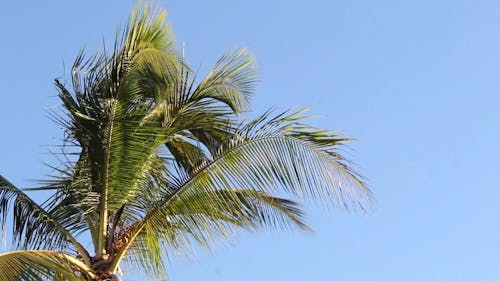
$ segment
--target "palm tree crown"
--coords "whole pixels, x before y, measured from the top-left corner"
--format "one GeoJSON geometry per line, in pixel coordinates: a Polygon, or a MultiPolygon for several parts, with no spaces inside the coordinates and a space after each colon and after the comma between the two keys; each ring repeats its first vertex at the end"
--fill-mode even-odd
{"type": "Polygon", "coordinates": [[[15,251],[0,254],[0,281],[33,280],[116,280],[120,262],[126,261],[157,277],[164,274],[164,259],[172,249],[181,250],[192,242],[209,248],[213,241],[227,238],[236,228],[287,228],[294,226],[307,229],[301,210],[295,201],[279,196],[317,200],[345,208],[361,208],[372,199],[371,193],[337,150],[347,139],[330,131],[319,130],[302,123],[302,112],[267,112],[260,117],[243,123],[237,116],[248,109],[255,82],[255,62],[245,49],[228,52],[220,58],[207,76],[199,80],[175,49],[168,26],[164,22],[165,13],[146,7],[133,12],[123,35],[118,37],[111,53],[104,51],[88,58],[82,52],[76,59],[72,69],[70,84],[55,80],[63,110],[52,117],[64,128],[64,147],[69,160],[56,168],[56,174],[37,189],[50,191],[51,197],[42,204],[38,204],[0,175],[0,225],[5,226],[8,212],[12,211],[15,251]],[[92,241],[93,249],[86,249],[80,240],[92,241]]]}

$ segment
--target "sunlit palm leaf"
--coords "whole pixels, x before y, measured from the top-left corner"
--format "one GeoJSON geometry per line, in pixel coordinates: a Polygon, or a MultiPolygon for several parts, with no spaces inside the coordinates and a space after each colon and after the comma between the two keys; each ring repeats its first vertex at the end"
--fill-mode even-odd
{"type": "Polygon", "coordinates": [[[153,219],[146,225],[129,252],[136,253],[130,257],[131,261],[136,262],[143,268],[148,268],[150,273],[160,276],[164,275],[163,260],[164,255],[168,254],[167,249],[175,249],[179,254],[190,249],[190,241],[196,241],[199,245],[210,249],[214,242],[233,236],[235,228],[258,229],[266,226],[275,229],[288,229],[294,225],[307,230],[311,229],[303,222],[303,214],[296,203],[290,200],[269,196],[253,190],[233,190],[229,189],[208,192],[201,190],[193,190],[181,194],[162,212],[163,218],[153,219]]]}
{"type": "Polygon", "coordinates": [[[80,261],[64,253],[52,251],[17,251],[0,254],[0,281],[31,281],[54,280],[79,281],[85,281],[87,276],[91,278],[95,276],[92,270],[80,261]]]}
{"type": "Polygon", "coordinates": [[[304,196],[311,199],[322,199],[342,207],[362,207],[361,202],[367,203],[372,199],[372,195],[359,176],[351,171],[347,161],[338,153],[338,147],[346,141],[344,137],[325,131],[318,130],[298,123],[302,118],[295,114],[281,114],[273,118],[262,117],[242,127],[232,138],[228,139],[217,155],[213,155],[213,160],[199,167],[196,175],[190,178],[172,194],[166,195],[165,199],[159,202],[159,206],[167,206],[175,196],[191,188],[209,190],[232,187],[244,187],[268,193],[278,192],[282,190],[298,196],[304,196]]]}
{"type": "MultiPolygon", "coordinates": [[[[165,195],[151,205],[144,218],[130,229],[140,238],[156,242],[153,257],[159,256],[159,240],[185,241],[193,239],[203,246],[208,246],[214,241],[232,234],[232,226],[251,228],[264,225],[282,228],[292,222],[302,227],[306,227],[302,220],[302,215],[294,202],[268,195],[282,192],[315,201],[320,200],[330,205],[346,208],[366,209],[364,205],[372,201],[372,194],[357,174],[353,173],[345,160],[338,152],[338,147],[347,140],[336,134],[315,129],[300,123],[302,119],[300,112],[291,114],[284,112],[271,118],[270,112],[244,125],[220,146],[219,151],[195,169],[193,174],[187,174],[184,182],[174,189],[164,189],[165,195]],[[154,229],[164,234],[160,236],[154,229]],[[186,236],[180,240],[178,236],[186,236]]],[[[154,261],[146,255],[143,257],[149,262],[154,261]]]]}

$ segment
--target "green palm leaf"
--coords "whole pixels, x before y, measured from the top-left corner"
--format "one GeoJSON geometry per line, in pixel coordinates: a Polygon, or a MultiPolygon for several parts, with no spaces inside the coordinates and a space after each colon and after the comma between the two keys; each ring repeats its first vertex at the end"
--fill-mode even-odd
{"type": "Polygon", "coordinates": [[[184,181],[179,179],[180,185],[173,189],[169,186],[163,189],[165,193],[159,199],[150,203],[150,207],[143,218],[132,226],[128,237],[131,247],[136,236],[151,243],[143,243],[153,250],[143,256],[147,263],[154,263],[160,254],[160,241],[164,240],[174,246],[189,242],[192,238],[203,246],[208,246],[214,241],[228,236],[233,226],[251,228],[266,225],[276,227],[288,226],[290,221],[302,227],[306,227],[302,220],[302,215],[293,201],[277,198],[268,194],[284,192],[294,196],[323,202],[343,208],[365,209],[365,205],[372,200],[372,194],[357,174],[353,173],[347,162],[338,154],[338,147],[348,140],[338,135],[316,129],[299,123],[302,119],[300,112],[289,114],[285,112],[271,118],[269,112],[243,126],[222,144],[218,152],[195,169],[193,174],[184,174],[184,181]]]}
{"type": "Polygon", "coordinates": [[[85,249],[66,228],[63,227],[52,215],[31,199],[23,192],[12,184],[2,176],[0,174],[0,224],[4,232],[9,206],[12,203],[14,211],[13,213],[14,235],[13,239],[17,242],[19,248],[26,248],[30,247],[35,248],[46,247],[46,248],[63,250],[72,245],[81,256],[88,262],[89,260],[89,254],[85,249]]]}
{"type": "Polygon", "coordinates": [[[193,99],[198,99],[209,98],[220,101],[228,106],[235,112],[240,112],[248,109],[249,103],[249,99],[252,95],[255,84],[255,79],[256,75],[254,58],[250,56],[248,50],[243,49],[232,52],[228,52],[219,59],[206,78],[200,84],[193,94],[193,99]]]}
{"type": "Polygon", "coordinates": [[[162,211],[164,217],[150,220],[144,227],[129,251],[130,259],[124,258],[129,262],[155,276],[166,276],[166,271],[164,258],[170,254],[165,250],[169,248],[179,253],[189,251],[191,241],[195,241],[200,245],[206,248],[210,248],[214,242],[221,241],[234,235],[233,228],[258,229],[265,226],[275,229],[289,229],[294,225],[306,230],[310,230],[303,220],[303,214],[297,203],[286,199],[274,197],[252,190],[218,190],[209,192],[197,190],[190,192],[184,192],[171,202],[168,209],[162,211]]]}
{"type": "Polygon", "coordinates": [[[30,281],[53,280],[80,281],[84,281],[95,277],[94,271],[80,261],[62,252],[48,251],[16,251],[0,254],[0,281],[30,281]]]}

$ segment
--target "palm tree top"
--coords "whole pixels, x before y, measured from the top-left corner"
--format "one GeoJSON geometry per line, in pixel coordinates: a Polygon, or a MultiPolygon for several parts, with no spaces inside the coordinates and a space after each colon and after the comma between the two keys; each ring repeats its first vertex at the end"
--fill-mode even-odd
{"type": "Polygon", "coordinates": [[[164,21],[166,12],[148,5],[135,9],[124,32],[118,35],[112,52],[104,50],[88,57],[82,51],[76,58],[71,71],[71,82],[55,81],[63,107],[52,115],[54,120],[64,128],[64,151],[69,161],[54,169],[54,175],[36,189],[52,192],[50,198],[42,204],[36,203],[22,190],[0,176],[0,224],[5,227],[8,212],[12,212],[15,251],[0,255],[0,276],[10,276],[0,280],[115,280],[120,263],[125,261],[157,277],[165,274],[165,258],[173,251],[184,251],[192,242],[209,248],[214,241],[225,240],[236,230],[242,228],[257,229],[263,227],[286,229],[295,226],[309,230],[297,200],[308,200],[348,209],[365,209],[373,199],[372,193],[341,153],[341,147],[349,140],[333,131],[317,129],[306,124],[303,111],[269,111],[251,121],[241,121],[240,114],[248,110],[256,79],[255,60],[246,49],[227,51],[204,78],[199,79],[176,49],[169,27],[164,21]],[[88,250],[82,240],[89,239],[93,247],[88,250]]]}

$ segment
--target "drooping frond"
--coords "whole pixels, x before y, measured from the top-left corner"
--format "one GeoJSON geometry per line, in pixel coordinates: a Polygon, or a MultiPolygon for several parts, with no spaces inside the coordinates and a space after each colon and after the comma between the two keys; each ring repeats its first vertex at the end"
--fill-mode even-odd
{"type": "Polygon", "coordinates": [[[338,148],[348,139],[328,131],[318,130],[300,123],[303,118],[301,112],[289,114],[285,112],[274,117],[269,112],[242,126],[219,147],[219,151],[208,160],[199,165],[192,174],[185,174],[185,181],[179,180],[180,184],[173,189],[171,187],[164,189],[162,197],[150,203],[150,207],[143,219],[131,227],[132,238],[136,237],[141,243],[154,248],[143,256],[147,263],[152,261],[148,254],[155,253],[152,257],[157,257],[162,240],[174,247],[180,242],[193,240],[204,246],[209,246],[212,242],[230,235],[234,227],[253,228],[263,226],[287,228],[291,223],[305,228],[301,211],[292,200],[278,198],[272,194],[288,193],[292,197],[323,201],[327,204],[344,208],[365,209],[365,205],[372,201],[372,194],[357,174],[353,173],[347,162],[339,153],[338,148]]]}
{"type": "Polygon", "coordinates": [[[363,203],[369,203],[372,199],[372,195],[359,176],[351,170],[347,162],[340,154],[338,149],[347,139],[339,135],[326,131],[318,130],[298,122],[302,119],[300,112],[291,114],[284,113],[270,119],[267,113],[262,117],[255,120],[242,127],[220,147],[220,151],[197,169],[195,175],[186,179],[185,183],[159,201],[158,206],[168,206],[174,198],[186,190],[197,189],[216,190],[222,188],[247,188],[268,193],[273,193],[284,191],[296,196],[325,200],[335,205],[347,208],[351,207],[364,209],[363,203]]]}
{"type": "MultiPolygon", "coordinates": [[[[278,229],[287,229],[292,226],[298,226],[304,229],[309,229],[303,220],[303,214],[296,202],[286,199],[271,196],[255,190],[226,188],[218,190],[209,191],[201,189],[195,189],[183,192],[174,199],[163,212],[168,221],[167,226],[178,230],[179,234],[184,233],[195,240],[203,246],[210,247],[210,243],[231,235],[233,226],[250,229],[257,229],[263,226],[278,229]]],[[[157,221],[152,225],[158,225],[157,221]]]]}
{"type": "Polygon", "coordinates": [[[174,250],[178,253],[189,251],[191,242],[195,241],[203,247],[210,248],[216,242],[233,236],[235,228],[258,229],[265,226],[275,229],[287,229],[296,226],[307,230],[311,229],[303,222],[303,214],[296,203],[290,200],[274,197],[252,190],[233,190],[229,189],[209,192],[194,190],[180,194],[170,205],[168,209],[162,210],[162,216],[151,220],[145,225],[129,251],[130,258],[125,257],[125,260],[155,276],[165,276],[165,257],[172,255],[168,250],[174,250]]]}
{"type": "Polygon", "coordinates": [[[0,281],[43,281],[47,280],[74,281],[84,281],[95,276],[91,268],[80,261],[62,252],[50,251],[16,251],[0,254],[0,281]]]}
{"type": "Polygon", "coordinates": [[[53,193],[42,205],[52,218],[76,237],[77,236],[89,230],[94,242],[96,231],[92,228],[94,224],[90,223],[96,219],[92,216],[98,206],[99,198],[99,194],[92,190],[91,178],[87,169],[83,168],[85,160],[82,158],[73,166],[65,165],[62,167],[53,167],[54,171],[59,172],[59,175],[54,175],[50,178],[41,182],[43,185],[39,187],[30,189],[30,190],[49,191],[53,193]]]}
{"type": "Polygon", "coordinates": [[[59,223],[58,219],[53,217],[52,215],[31,199],[27,195],[0,175],[0,224],[3,230],[5,229],[5,224],[10,204],[13,208],[13,238],[20,249],[32,248],[36,249],[42,247],[50,249],[66,249],[71,245],[87,262],[89,258],[88,252],[84,248],[73,236],[70,232],[59,223]]]}

